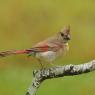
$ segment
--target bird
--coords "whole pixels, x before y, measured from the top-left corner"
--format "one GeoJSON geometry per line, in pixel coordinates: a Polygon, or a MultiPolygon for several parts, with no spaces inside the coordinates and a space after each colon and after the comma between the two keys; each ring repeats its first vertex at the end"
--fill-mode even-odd
{"type": "Polygon", "coordinates": [[[61,29],[59,30],[61,31],[59,31],[54,35],[44,40],[39,42],[30,48],[28,49],[18,50],[14,50],[4,51],[0,52],[0,57],[5,57],[11,55],[24,54],[28,54],[28,56],[32,56],[38,60],[41,65],[42,69],[43,67],[43,63],[44,61],[49,63],[52,64],[53,64],[53,61],[59,57],[65,54],[69,50],[69,46],[68,41],[71,39],[70,34],[70,25],[66,25],[61,29]]]}

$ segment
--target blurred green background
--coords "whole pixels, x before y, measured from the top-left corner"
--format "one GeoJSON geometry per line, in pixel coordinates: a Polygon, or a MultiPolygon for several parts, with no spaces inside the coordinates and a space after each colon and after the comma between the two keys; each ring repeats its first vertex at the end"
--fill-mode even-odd
{"type": "MultiPolygon", "coordinates": [[[[80,64],[94,59],[95,57],[95,1],[93,0],[1,0],[0,3],[0,51],[8,50],[12,50],[29,48],[36,43],[46,38],[55,34],[62,27],[69,24],[71,27],[71,40],[69,44],[70,44],[70,50],[67,55],[63,58],[61,58],[55,62],[56,65],[73,64],[80,64]]],[[[40,65],[36,63],[38,62],[32,58],[27,58],[27,56],[25,55],[18,55],[16,56],[12,56],[0,59],[0,95],[25,95],[26,91],[30,84],[32,79],[32,73],[33,69],[38,69],[40,65]]],[[[39,89],[37,95],[48,95],[46,94],[53,95],[95,95],[95,72],[90,72],[92,73],[84,74],[79,76],[67,77],[55,79],[48,80],[43,83],[39,89]]]]}

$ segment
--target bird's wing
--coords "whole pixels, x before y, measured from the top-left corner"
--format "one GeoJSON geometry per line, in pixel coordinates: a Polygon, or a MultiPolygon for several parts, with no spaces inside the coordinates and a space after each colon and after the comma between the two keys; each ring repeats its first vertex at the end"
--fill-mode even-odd
{"type": "Polygon", "coordinates": [[[29,49],[33,51],[31,52],[35,51],[33,52],[39,52],[52,51],[57,51],[60,47],[58,44],[45,41],[41,42],[35,45],[35,46],[29,49]]]}

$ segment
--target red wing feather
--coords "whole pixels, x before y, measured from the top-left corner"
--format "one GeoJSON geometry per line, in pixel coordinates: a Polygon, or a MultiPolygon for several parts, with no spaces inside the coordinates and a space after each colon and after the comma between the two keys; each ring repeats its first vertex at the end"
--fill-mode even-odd
{"type": "Polygon", "coordinates": [[[43,52],[48,51],[50,47],[47,45],[43,45],[45,46],[41,46],[30,48],[34,51],[39,52],[43,52]]]}

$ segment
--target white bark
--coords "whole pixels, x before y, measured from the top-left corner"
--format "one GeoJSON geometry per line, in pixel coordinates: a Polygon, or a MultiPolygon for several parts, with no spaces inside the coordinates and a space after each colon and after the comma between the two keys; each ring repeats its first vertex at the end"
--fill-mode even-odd
{"type": "Polygon", "coordinates": [[[91,61],[90,62],[78,65],[71,65],[73,64],[68,65],[53,67],[47,68],[39,70],[35,71],[37,70],[33,71],[33,77],[34,75],[33,81],[31,85],[26,94],[27,95],[36,95],[37,91],[37,90],[42,82],[47,79],[56,78],[60,77],[69,76],[78,75],[83,73],[87,73],[91,71],[95,70],[95,60],[91,61]]]}

